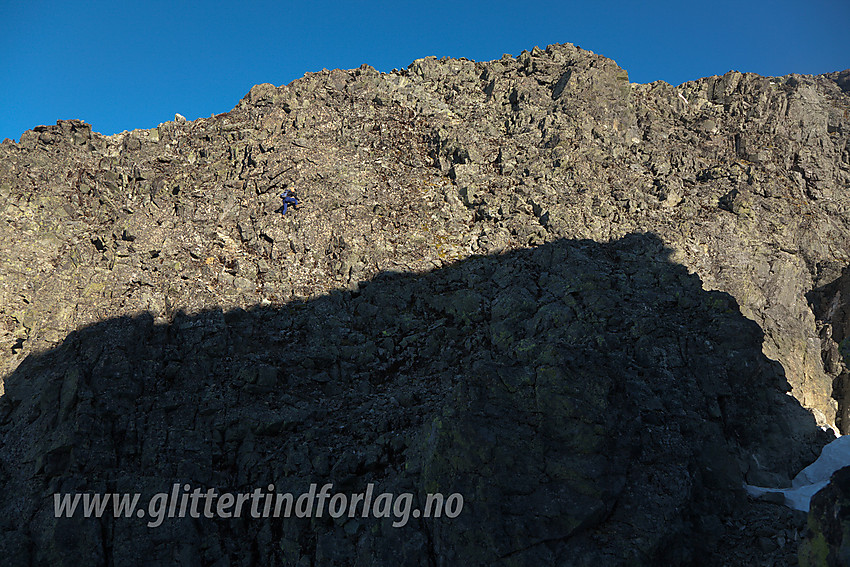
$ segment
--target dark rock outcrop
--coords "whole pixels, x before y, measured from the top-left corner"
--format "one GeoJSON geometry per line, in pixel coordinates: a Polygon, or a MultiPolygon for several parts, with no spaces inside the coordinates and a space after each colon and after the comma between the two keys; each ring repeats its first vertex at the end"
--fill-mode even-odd
{"type": "Polygon", "coordinates": [[[703,291],[699,278],[668,260],[669,252],[655,235],[632,235],[611,243],[556,241],[531,249],[465,260],[422,275],[390,274],[374,279],[356,292],[340,292],[276,308],[175,314],[170,324],[156,325],[150,316],[117,318],[73,332],[57,349],[29,357],[6,381],[6,393],[0,400],[2,462],[6,480],[0,506],[4,520],[3,555],[34,564],[141,564],[146,560],[164,564],[183,554],[214,565],[221,555],[263,565],[299,563],[385,565],[476,564],[680,564],[713,552],[723,534],[723,521],[744,504],[744,469],[753,456],[788,455],[785,475],[815,455],[784,452],[791,439],[801,448],[814,446],[820,432],[811,416],[789,395],[781,367],[761,354],[762,331],[742,316],[729,294],[703,291]],[[420,508],[426,493],[462,494],[465,508],[458,518],[420,519],[400,529],[389,519],[167,520],[155,530],[137,518],[55,519],[52,493],[143,493],[142,503],[176,483],[239,494],[272,484],[297,494],[327,481],[343,492],[362,492],[370,481],[387,493],[415,493],[420,508]],[[770,427],[778,427],[787,441],[772,447],[761,438],[770,427]]]}
{"type": "Polygon", "coordinates": [[[816,288],[808,294],[813,310],[816,315],[821,343],[824,370],[833,378],[833,396],[839,403],[840,411],[836,421],[843,431],[847,430],[850,423],[850,374],[846,361],[850,360],[850,270],[844,268],[839,277],[835,278],[835,274],[826,273],[821,279],[827,281],[825,285],[816,288]]]}
{"type": "Polygon", "coordinates": [[[850,564],[850,467],[844,467],[833,474],[827,487],[818,492],[812,499],[808,520],[808,532],[800,546],[799,561],[801,567],[840,567],[850,564]]]}
{"type": "Polygon", "coordinates": [[[612,61],[566,43],[491,62],[426,58],[389,75],[368,67],[312,73],[286,86],[256,85],[230,113],[104,137],[75,119],[42,126],[0,146],[0,369],[5,377],[0,396],[0,551],[19,564],[444,564],[724,564],[782,561],[795,552],[789,523],[752,553],[736,522],[769,504],[746,502],[741,483],[780,486],[816,456],[826,425],[848,430],[843,308],[831,309],[850,260],[850,106],[846,73],[768,78],[734,72],[679,85],[637,85],[612,61]],[[136,519],[72,520],[52,518],[52,492],[58,491],[161,492],[175,482],[235,491],[275,484],[296,492],[325,480],[352,492],[373,481],[388,492],[458,491],[466,501],[459,518],[421,519],[397,529],[387,520],[171,520],[155,529],[136,519]],[[283,190],[296,194],[300,205],[279,214],[283,190]],[[720,540],[740,542],[734,549],[716,549],[720,540]]]}

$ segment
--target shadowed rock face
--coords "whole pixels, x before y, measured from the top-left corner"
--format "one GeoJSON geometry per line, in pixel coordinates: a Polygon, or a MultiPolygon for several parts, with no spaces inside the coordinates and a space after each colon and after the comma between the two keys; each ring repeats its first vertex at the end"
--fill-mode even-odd
{"type": "Polygon", "coordinates": [[[808,529],[805,538],[799,547],[799,564],[803,567],[837,567],[850,564],[850,467],[846,467],[833,473],[828,486],[813,496],[808,519],[808,529]]]}
{"type": "Polygon", "coordinates": [[[533,249],[473,258],[424,274],[383,274],[353,292],[340,292],[284,306],[175,315],[172,323],[158,326],[150,316],[111,319],[72,333],[58,348],[27,358],[6,381],[6,393],[0,400],[0,465],[6,480],[0,496],[0,550],[18,564],[227,564],[293,564],[350,565],[565,564],[598,565],[684,563],[713,552],[724,532],[723,521],[745,502],[741,483],[759,479],[753,461],[786,478],[813,457],[820,432],[811,416],[789,395],[781,367],[761,354],[762,331],[743,316],[729,294],[703,291],[699,278],[668,259],[670,253],[656,236],[636,234],[608,244],[560,240],[533,249]],[[54,519],[53,492],[142,492],[142,502],[177,483],[242,493],[273,483],[281,491],[298,493],[330,481],[338,492],[362,492],[370,481],[387,493],[413,492],[420,507],[427,492],[464,495],[463,513],[456,518],[416,519],[399,528],[390,519],[167,519],[156,529],[137,518],[54,519]]]}
{"type": "MultiPolygon", "coordinates": [[[[370,67],[316,72],[285,86],[256,85],[230,113],[104,137],[77,119],[38,127],[0,145],[0,392],[3,547],[20,564],[79,563],[243,563],[384,564],[696,562],[751,564],[752,556],[711,556],[711,544],[738,500],[740,482],[779,487],[815,456],[817,425],[847,426],[844,308],[828,311],[850,259],[850,127],[847,73],[771,78],[733,72],[679,85],[636,85],[610,60],[565,43],[490,62],[424,58],[402,71],[382,75],[370,67]],[[326,479],[358,491],[371,479],[393,490],[462,492],[467,500],[463,515],[391,528],[381,522],[174,520],[154,530],[135,520],[70,522],[52,519],[53,490],[167,491],[173,480],[232,490],[276,483],[296,491],[326,479]],[[300,203],[280,214],[284,190],[300,203]]],[[[786,553],[764,544],[759,561],[786,553]]]]}
{"type": "Polygon", "coordinates": [[[830,277],[824,278],[828,283],[814,289],[807,296],[816,315],[821,344],[824,369],[833,379],[833,396],[839,403],[840,411],[836,421],[843,431],[847,431],[850,420],[850,375],[846,362],[850,356],[850,271],[846,267],[835,280],[830,277]]]}

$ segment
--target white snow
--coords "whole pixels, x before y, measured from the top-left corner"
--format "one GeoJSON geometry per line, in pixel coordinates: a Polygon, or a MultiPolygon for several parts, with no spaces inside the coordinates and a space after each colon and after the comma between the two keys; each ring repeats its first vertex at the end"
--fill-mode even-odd
{"type": "Polygon", "coordinates": [[[780,489],[759,487],[745,484],[745,488],[749,495],[757,497],[767,493],[783,493],[786,506],[801,511],[808,512],[812,496],[827,485],[832,474],[843,467],[850,466],[850,435],[845,435],[836,439],[824,447],[820,456],[816,461],[804,469],[793,479],[791,488],[780,489]]]}

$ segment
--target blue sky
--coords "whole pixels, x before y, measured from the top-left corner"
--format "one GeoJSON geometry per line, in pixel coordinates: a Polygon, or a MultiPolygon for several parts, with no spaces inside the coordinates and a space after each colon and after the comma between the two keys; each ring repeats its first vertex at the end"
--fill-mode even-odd
{"type": "Polygon", "coordinates": [[[103,134],[156,126],[180,113],[190,119],[230,110],[253,84],[269,82],[279,86],[321,68],[354,68],[366,62],[382,71],[405,67],[416,58],[431,55],[489,60],[547,44],[569,42],[611,58],[628,71],[632,82],[663,80],[673,84],[734,69],[768,75],[829,72],[850,67],[850,1],[846,0],[673,2],[575,1],[545,2],[495,1],[458,3],[440,0],[418,3],[373,1],[239,2],[120,1],[70,2],[0,0],[0,138],[19,139],[22,132],[40,124],[53,124],[58,119],[81,118],[103,134]]]}

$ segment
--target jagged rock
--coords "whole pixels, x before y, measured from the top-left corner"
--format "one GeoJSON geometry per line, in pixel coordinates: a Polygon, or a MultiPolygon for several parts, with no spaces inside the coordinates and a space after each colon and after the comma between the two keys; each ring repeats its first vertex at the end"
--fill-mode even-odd
{"type": "Polygon", "coordinates": [[[850,564],[850,467],[845,467],[835,472],[832,476],[829,484],[812,498],[808,521],[808,532],[799,549],[799,562],[801,567],[836,567],[850,564]]]}
{"type": "MultiPolygon", "coordinates": [[[[745,502],[743,465],[749,455],[784,455],[791,471],[810,456],[785,452],[791,440],[801,449],[816,445],[820,432],[811,416],[787,395],[784,373],[761,354],[762,331],[743,317],[728,294],[703,291],[699,278],[669,260],[669,252],[654,235],[632,235],[608,244],[563,240],[497,255],[468,259],[427,274],[396,274],[375,278],[356,292],[336,292],[297,305],[175,315],[167,325],[156,325],[150,316],[116,318],[73,332],[57,349],[29,357],[4,381],[0,455],[7,475],[0,507],[15,535],[0,540],[5,557],[24,557],[31,544],[34,563],[68,561],[80,548],[65,546],[72,533],[93,550],[108,547],[125,562],[164,561],[187,547],[197,554],[220,545],[244,552],[261,533],[279,534],[285,518],[230,526],[226,518],[189,528],[183,521],[170,522],[151,539],[146,523],[122,518],[85,521],[53,518],[53,499],[38,496],[51,491],[115,492],[119,486],[151,496],[187,482],[226,491],[271,484],[300,490],[327,481],[346,491],[361,491],[371,481],[390,493],[414,492],[419,506],[428,491],[463,495],[464,511],[460,517],[417,521],[401,530],[388,519],[364,519],[362,527],[347,531],[333,521],[298,522],[298,555],[326,559],[341,550],[367,564],[422,564],[424,552],[448,563],[488,563],[510,555],[517,564],[562,563],[573,557],[596,565],[682,560],[709,552],[723,534],[722,528],[695,541],[689,535],[712,517],[725,518],[745,502]],[[785,435],[765,440],[760,433],[777,424],[785,435]]],[[[257,556],[261,564],[287,560],[277,543],[257,556]]],[[[100,554],[86,560],[104,563],[100,554]]]]}
{"type": "MultiPolygon", "coordinates": [[[[768,534],[730,528],[740,513],[750,526],[767,525],[739,490],[744,481],[791,479],[826,440],[818,426],[847,428],[846,330],[842,270],[850,263],[848,73],[770,78],[733,72],[672,87],[662,82],[637,86],[610,60],[565,43],[488,62],[428,57],[387,75],[370,68],[316,72],[285,86],[257,85],[228,113],[105,137],[77,119],[38,127],[0,145],[0,370],[5,378],[0,403],[1,549],[19,564],[177,562],[209,564],[241,554],[247,564],[341,562],[356,555],[361,564],[558,564],[681,564],[708,557],[715,563],[752,563],[748,548],[778,561],[794,551],[768,534]],[[53,490],[165,491],[171,479],[230,490],[282,482],[294,491],[330,479],[355,491],[374,479],[399,492],[458,486],[469,513],[394,529],[385,522],[172,522],[154,531],[135,521],[65,522],[52,518],[47,496],[53,490]],[[300,205],[280,213],[282,192],[296,194],[300,205]],[[741,543],[727,552],[711,546],[724,537],[741,543]]],[[[787,517],[769,529],[793,529],[787,517]]]]}

